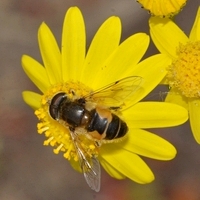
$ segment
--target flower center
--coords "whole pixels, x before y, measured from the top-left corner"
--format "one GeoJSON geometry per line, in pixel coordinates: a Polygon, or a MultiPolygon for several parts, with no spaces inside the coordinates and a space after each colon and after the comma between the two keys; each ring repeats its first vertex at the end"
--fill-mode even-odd
{"type": "MultiPolygon", "coordinates": [[[[78,82],[67,82],[69,83],[64,83],[56,85],[49,89],[42,97],[41,103],[41,107],[34,112],[40,121],[37,126],[39,134],[44,134],[48,138],[44,141],[44,145],[49,145],[54,147],[54,153],[57,154],[61,151],[66,159],[71,160],[77,161],[78,159],[77,155],[77,151],[74,145],[74,141],[71,136],[70,130],[66,123],[63,123],[59,120],[57,121],[52,118],[49,113],[49,107],[51,100],[56,94],[60,92],[64,92],[67,94],[67,98],[72,100],[76,97],[84,96],[92,91],[84,85],[78,82]]],[[[76,138],[75,139],[79,147],[86,157],[98,156],[98,152],[99,150],[97,146],[95,141],[88,137],[83,133],[75,134],[76,138]]]]}
{"type": "Polygon", "coordinates": [[[175,15],[180,12],[183,7],[186,3],[187,0],[153,0],[137,0],[137,2],[141,4],[143,8],[149,11],[152,15],[162,17],[170,17],[174,15],[175,15]]]}
{"type": "Polygon", "coordinates": [[[200,41],[195,41],[197,42],[189,42],[185,45],[181,44],[177,50],[177,59],[173,61],[170,67],[169,68],[168,77],[169,81],[169,85],[172,87],[176,87],[182,94],[183,95],[189,98],[199,98],[200,96],[200,41]]]}

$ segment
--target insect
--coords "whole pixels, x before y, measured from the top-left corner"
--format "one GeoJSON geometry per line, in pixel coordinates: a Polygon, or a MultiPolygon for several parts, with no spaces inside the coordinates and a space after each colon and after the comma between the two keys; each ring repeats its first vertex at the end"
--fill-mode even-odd
{"type": "Polygon", "coordinates": [[[103,141],[111,141],[123,137],[128,131],[128,127],[126,123],[116,114],[134,104],[133,103],[135,91],[139,89],[143,79],[138,76],[131,76],[119,80],[95,91],[90,92],[86,95],[81,97],[76,97],[76,93],[72,88],[71,92],[74,97],[72,101],[66,93],[61,91],[54,96],[51,100],[49,107],[49,113],[51,117],[59,122],[61,120],[66,122],[68,128],[79,160],[80,166],[83,172],[86,181],[90,187],[92,189],[98,192],[100,189],[100,175],[101,171],[99,162],[95,156],[90,157],[81,145],[78,138],[80,134],[85,134],[95,141],[99,144],[103,141]]]}

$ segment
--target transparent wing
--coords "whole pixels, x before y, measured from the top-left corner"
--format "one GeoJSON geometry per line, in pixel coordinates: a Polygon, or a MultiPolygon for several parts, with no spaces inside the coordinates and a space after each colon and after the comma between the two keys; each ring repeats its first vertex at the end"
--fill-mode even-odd
{"type": "Polygon", "coordinates": [[[99,192],[100,188],[101,178],[101,170],[99,162],[95,157],[89,158],[91,157],[86,157],[87,153],[85,152],[84,151],[78,141],[74,132],[70,132],[78,157],[81,169],[82,169],[85,179],[87,183],[91,189],[97,192],[99,192]]]}
{"type": "Polygon", "coordinates": [[[86,102],[94,102],[112,109],[124,109],[130,106],[134,103],[134,96],[133,94],[141,88],[141,83],[142,85],[143,78],[138,76],[131,76],[119,80],[99,89],[91,93],[84,97],[86,100],[86,102]]]}
{"type": "Polygon", "coordinates": [[[91,189],[95,190],[97,192],[101,191],[100,190],[100,184],[101,180],[100,182],[101,176],[101,170],[99,162],[95,157],[93,157],[90,159],[90,163],[86,160],[86,163],[83,163],[83,167],[82,167],[85,179],[91,189]],[[90,164],[92,165],[88,165],[88,164],[92,163],[90,164]],[[89,167],[86,167],[87,166],[89,167]]]}

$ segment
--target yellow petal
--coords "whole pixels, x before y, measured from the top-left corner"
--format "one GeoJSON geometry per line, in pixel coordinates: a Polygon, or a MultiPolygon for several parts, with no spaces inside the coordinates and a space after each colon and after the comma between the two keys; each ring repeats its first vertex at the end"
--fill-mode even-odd
{"type": "Polygon", "coordinates": [[[160,137],[147,131],[140,129],[134,129],[130,128],[127,138],[123,141],[116,144],[117,146],[118,144],[119,148],[123,148],[129,151],[134,152],[137,154],[147,157],[160,160],[170,160],[174,158],[176,154],[176,150],[174,146],[167,141],[160,137]]]}
{"type": "Polygon", "coordinates": [[[177,14],[181,11],[183,7],[186,3],[187,0],[171,0],[173,1],[167,0],[137,0],[142,6],[145,9],[149,11],[152,15],[162,17],[171,17],[177,14]]]}
{"type": "Polygon", "coordinates": [[[49,86],[50,88],[50,83],[47,75],[46,72],[45,68],[39,63],[35,60],[29,56],[27,55],[23,55],[22,58],[22,66],[24,70],[27,75],[36,86],[44,93],[47,89],[49,86]]]}
{"type": "Polygon", "coordinates": [[[184,45],[187,41],[188,43],[188,38],[184,33],[172,20],[168,19],[161,18],[157,17],[151,17],[149,21],[150,31],[151,37],[154,43],[160,52],[166,54],[172,58],[176,58],[176,49],[179,45],[179,43],[183,43],[184,45]]]}
{"type": "Polygon", "coordinates": [[[79,80],[83,66],[83,63],[85,58],[86,38],[85,31],[85,27],[83,17],[80,10],[76,7],[71,7],[67,12],[65,18],[63,27],[62,40],[62,71],[63,79],[64,81],[73,80],[79,80]]]}
{"type": "Polygon", "coordinates": [[[167,85],[169,84],[169,82],[167,78],[165,76],[160,83],[160,84],[167,85]]]}
{"type": "Polygon", "coordinates": [[[171,88],[169,92],[166,97],[165,101],[167,102],[176,104],[181,106],[188,110],[188,99],[182,95],[180,95],[180,94],[175,88],[171,88]]]}
{"type": "Polygon", "coordinates": [[[143,78],[143,83],[141,84],[142,90],[136,92],[133,96],[133,103],[140,101],[143,98],[153,90],[160,82],[163,79],[167,72],[166,69],[171,61],[166,55],[158,54],[159,55],[155,55],[148,58],[139,63],[138,65],[128,69],[125,73],[126,73],[126,76],[135,75],[135,76],[139,76],[143,78]]]}
{"type": "MultiPolygon", "coordinates": [[[[149,43],[149,36],[143,33],[139,33],[130,37],[123,42],[116,50],[106,61],[100,69],[95,73],[96,77],[93,77],[95,81],[105,85],[125,77],[124,73],[128,70],[126,69],[134,68],[130,66],[135,66],[141,59],[145,53],[148,47],[149,43]]],[[[128,76],[132,75],[133,74],[128,74],[128,76]]]]}
{"type": "Polygon", "coordinates": [[[78,172],[82,173],[82,170],[80,166],[80,162],[78,161],[74,161],[74,159],[72,159],[68,162],[70,162],[70,164],[74,170],[78,171],[78,172]]]}
{"type": "MultiPolygon", "coordinates": [[[[119,147],[113,144],[106,144],[101,147],[100,155],[102,159],[114,168],[125,176],[134,181],[143,184],[148,183],[154,180],[154,176],[152,172],[143,160],[137,155],[129,151],[127,151],[123,149],[117,148],[119,147]]],[[[111,167],[110,170],[112,170],[111,167]]]]}
{"type": "Polygon", "coordinates": [[[192,28],[190,34],[189,38],[191,39],[189,40],[195,41],[200,40],[200,6],[198,9],[198,12],[197,12],[195,20],[192,28]]]}
{"type": "Polygon", "coordinates": [[[49,78],[50,83],[53,84],[57,83],[62,81],[61,70],[61,56],[60,51],[58,47],[57,43],[53,35],[48,26],[44,23],[42,23],[38,31],[38,39],[40,50],[44,64],[45,68],[46,68],[47,74],[49,78]]]}
{"type": "Polygon", "coordinates": [[[97,83],[95,79],[95,76],[99,76],[98,72],[97,74],[98,69],[102,66],[105,61],[117,47],[119,44],[121,33],[121,26],[120,19],[117,17],[112,17],[108,18],[101,26],[94,37],[91,44],[86,57],[83,70],[82,76],[80,81],[81,81],[87,85],[92,86],[90,85],[95,86],[96,83],[96,87],[98,87],[100,83],[97,83]]]}
{"type": "Polygon", "coordinates": [[[193,134],[196,141],[200,144],[200,122],[199,124],[200,116],[200,100],[193,100],[189,101],[189,107],[190,123],[192,131],[193,134]]]}
{"type": "Polygon", "coordinates": [[[122,180],[120,179],[125,179],[126,177],[114,168],[108,163],[100,157],[99,158],[100,162],[102,166],[110,176],[114,178],[118,179],[122,180]]]}
{"type": "Polygon", "coordinates": [[[150,128],[169,127],[179,125],[185,122],[188,118],[188,113],[186,109],[178,105],[165,102],[139,102],[130,108],[124,111],[123,113],[124,119],[127,123],[129,127],[134,128],[150,128]]]}
{"type": "Polygon", "coordinates": [[[40,94],[29,91],[23,91],[22,95],[23,99],[25,102],[26,103],[35,110],[41,107],[41,96],[40,94]]]}

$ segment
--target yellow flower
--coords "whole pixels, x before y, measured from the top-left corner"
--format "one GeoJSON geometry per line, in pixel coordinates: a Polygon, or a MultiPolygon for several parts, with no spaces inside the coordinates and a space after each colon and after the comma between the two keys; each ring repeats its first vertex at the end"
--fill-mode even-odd
{"type": "Polygon", "coordinates": [[[159,54],[151,57],[139,63],[149,44],[149,38],[145,33],[140,33],[133,35],[120,44],[121,28],[120,19],[114,16],[107,19],[101,26],[94,37],[86,55],[86,40],[84,20],[80,11],[77,7],[72,7],[67,12],[64,22],[62,36],[61,50],[60,50],[52,33],[46,24],[42,23],[39,29],[38,34],[39,45],[44,65],[44,67],[34,59],[26,55],[22,56],[22,65],[25,72],[42,93],[43,95],[29,91],[23,91],[23,97],[25,102],[34,109],[39,120],[38,127],[38,133],[45,134],[46,138],[44,145],[50,145],[54,147],[54,153],[63,152],[64,156],[76,170],[80,170],[77,153],[75,150],[73,139],[67,126],[51,118],[49,112],[49,107],[51,99],[59,92],[65,92],[72,102],[73,94],[81,97],[111,83],[127,77],[135,76],[138,89],[133,94],[132,102],[133,106],[119,113],[120,117],[127,123],[129,130],[124,139],[117,139],[106,143],[98,147],[96,141],[81,134],[77,136],[82,148],[87,152],[87,156],[91,157],[95,156],[110,175],[118,179],[123,179],[127,177],[139,183],[149,183],[155,178],[152,172],[139,155],[161,160],[171,160],[176,154],[176,150],[170,143],[152,133],[142,129],[174,126],[182,123],[187,120],[187,113],[186,109],[174,104],[163,102],[138,102],[145,96],[161,81],[166,74],[165,66],[169,64],[170,59],[166,56],[159,54]],[[143,83],[141,86],[137,81],[137,77],[143,77],[143,83]]]}
{"type": "Polygon", "coordinates": [[[171,86],[170,92],[165,100],[168,102],[173,102],[183,106],[189,110],[190,122],[192,131],[196,140],[200,145],[200,127],[199,123],[200,115],[200,7],[197,13],[196,18],[190,33],[189,37],[172,21],[168,19],[161,19],[154,17],[151,18],[149,23],[150,25],[150,31],[152,39],[159,50],[161,52],[167,55],[171,60],[171,64],[168,69],[168,73],[167,78],[163,81],[171,86]]]}
{"type": "Polygon", "coordinates": [[[137,2],[141,4],[144,9],[148,10],[151,14],[151,15],[155,16],[164,17],[171,17],[179,13],[185,5],[187,1],[188,0],[137,0],[137,2]]]}

